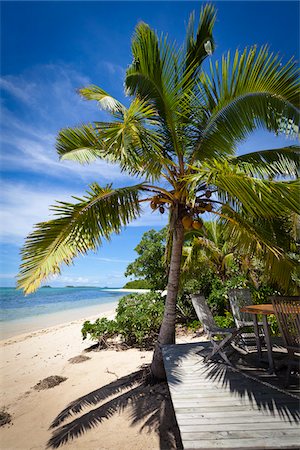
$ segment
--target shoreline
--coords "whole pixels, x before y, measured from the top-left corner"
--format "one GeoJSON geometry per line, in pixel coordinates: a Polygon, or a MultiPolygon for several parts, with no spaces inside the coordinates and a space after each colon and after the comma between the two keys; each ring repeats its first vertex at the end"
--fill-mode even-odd
{"type": "Polygon", "coordinates": [[[2,322],[0,336],[0,345],[12,339],[16,340],[21,339],[28,335],[43,333],[47,330],[51,330],[54,328],[68,326],[72,324],[78,324],[82,323],[86,320],[94,320],[100,317],[111,316],[108,318],[113,318],[119,301],[89,306],[82,308],[76,308],[64,311],[62,311],[21,319],[17,319],[13,321],[2,322]]]}
{"type": "MultiPolygon", "coordinates": [[[[0,343],[9,339],[15,338],[30,333],[41,331],[47,328],[51,328],[60,325],[64,325],[75,321],[79,323],[88,320],[94,320],[99,317],[102,317],[105,312],[111,313],[112,309],[114,312],[119,302],[119,297],[116,301],[112,301],[95,305],[90,305],[67,309],[62,311],[58,311],[6,321],[1,322],[0,343]]],[[[146,293],[151,291],[148,289],[138,289],[108,288],[101,290],[105,292],[113,292],[122,294],[137,293],[146,293]]]]}

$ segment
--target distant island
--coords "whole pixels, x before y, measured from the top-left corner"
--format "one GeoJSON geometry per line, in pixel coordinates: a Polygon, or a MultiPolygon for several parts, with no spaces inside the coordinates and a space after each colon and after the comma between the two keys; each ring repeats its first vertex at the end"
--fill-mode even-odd
{"type": "Polygon", "coordinates": [[[42,288],[40,289],[47,288],[53,288],[49,285],[45,285],[40,287],[42,288]]]}

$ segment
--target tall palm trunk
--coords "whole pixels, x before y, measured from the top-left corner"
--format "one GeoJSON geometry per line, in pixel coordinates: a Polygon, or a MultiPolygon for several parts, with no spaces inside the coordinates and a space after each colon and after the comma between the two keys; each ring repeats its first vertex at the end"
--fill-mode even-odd
{"type": "Polygon", "coordinates": [[[180,269],[184,235],[184,230],[180,217],[177,216],[173,230],[173,236],[171,256],[167,288],[167,294],[163,319],[153,356],[151,367],[152,375],[157,379],[165,380],[166,376],[163,361],[161,345],[163,345],[175,343],[175,331],[176,309],[176,305],[179,283],[180,269]]]}

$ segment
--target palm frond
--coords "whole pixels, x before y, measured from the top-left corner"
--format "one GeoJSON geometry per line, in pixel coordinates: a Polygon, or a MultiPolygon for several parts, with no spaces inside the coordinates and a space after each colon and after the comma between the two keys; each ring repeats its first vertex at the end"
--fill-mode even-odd
{"type": "Polygon", "coordinates": [[[213,35],[213,29],[216,19],[216,12],[215,7],[211,4],[207,4],[201,7],[200,18],[197,29],[195,34],[195,13],[193,12],[190,16],[186,34],[186,67],[189,71],[192,66],[193,70],[193,76],[201,66],[206,57],[213,53],[215,46],[213,35]]]}
{"type": "Polygon", "coordinates": [[[291,236],[288,230],[284,229],[284,220],[276,219],[271,220],[261,219],[253,221],[250,217],[244,217],[227,207],[223,209],[224,215],[220,222],[224,230],[224,236],[237,244],[239,253],[247,255],[249,257],[257,256],[263,261],[265,274],[266,279],[279,285],[284,291],[288,292],[291,284],[291,279],[293,272],[297,266],[297,262],[292,260],[288,254],[292,244],[291,236]]]}
{"type": "Polygon", "coordinates": [[[76,161],[83,164],[89,163],[98,158],[111,163],[116,163],[120,165],[121,170],[133,175],[145,176],[149,179],[156,179],[160,177],[164,165],[169,166],[173,165],[172,161],[164,156],[164,151],[162,147],[162,136],[155,130],[156,118],[156,113],[152,106],[140,99],[137,98],[131,102],[129,108],[118,112],[115,116],[115,120],[111,122],[96,122],[92,125],[85,125],[75,128],[68,128],[61,130],[57,138],[56,148],[61,159],[68,159],[76,161]]]}
{"type": "Polygon", "coordinates": [[[110,185],[102,189],[96,182],[90,186],[90,191],[82,198],[73,198],[78,201],[74,203],[58,202],[52,209],[57,217],[49,221],[37,224],[34,231],[28,236],[21,252],[22,258],[21,269],[18,280],[18,288],[23,289],[26,294],[34,292],[39,286],[41,282],[51,275],[60,274],[60,265],[65,264],[70,265],[76,256],[85,254],[90,250],[96,250],[101,244],[103,239],[109,239],[112,233],[119,233],[122,227],[140,215],[139,194],[142,190],[143,184],[113,190],[110,185]]]}
{"type": "Polygon", "coordinates": [[[101,109],[109,111],[111,113],[122,112],[126,109],[124,105],[120,102],[111,96],[105,91],[101,88],[95,85],[91,85],[80,89],[79,90],[80,95],[87,100],[93,100],[97,101],[101,109]]]}
{"type": "Polygon", "coordinates": [[[105,154],[104,151],[104,143],[97,131],[91,124],[89,125],[84,125],[80,127],[68,128],[62,129],[57,136],[56,145],[56,149],[61,160],[68,159],[84,164],[93,162],[97,158],[103,158],[105,154]]]}
{"type": "Polygon", "coordinates": [[[155,32],[145,23],[140,23],[136,28],[132,43],[132,47],[133,61],[130,67],[127,69],[125,83],[127,91],[130,95],[138,96],[152,103],[156,110],[168,136],[172,143],[175,150],[178,145],[177,138],[174,127],[174,104],[177,100],[177,88],[174,89],[178,75],[178,57],[175,50],[175,46],[170,47],[166,38],[159,39],[155,32]]]}
{"type": "Polygon", "coordinates": [[[230,159],[230,162],[238,165],[238,167],[246,173],[254,176],[269,176],[274,177],[279,175],[291,177],[292,176],[299,176],[300,166],[300,148],[297,144],[293,146],[278,148],[271,150],[265,150],[253,152],[239,156],[230,159]]]}
{"type": "Polygon", "coordinates": [[[283,66],[278,56],[269,52],[266,46],[259,49],[253,47],[240,53],[237,49],[232,59],[229,51],[222,59],[221,64],[217,61],[214,66],[210,64],[210,73],[202,73],[199,84],[199,92],[204,102],[204,107],[207,112],[208,120],[201,132],[199,141],[196,146],[196,159],[201,160],[208,158],[232,153],[238,143],[245,139],[254,129],[261,127],[276,133],[283,133],[290,137],[295,138],[299,131],[299,72],[296,62],[291,60],[283,66]]]}
{"type": "Polygon", "coordinates": [[[238,211],[242,211],[252,217],[259,217],[272,218],[282,215],[287,211],[299,213],[299,180],[286,182],[282,181],[272,181],[253,178],[239,170],[236,166],[232,166],[229,162],[224,162],[214,161],[209,163],[203,164],[202,168],[195,172],[192,176],[188,177],[194,183],[201,182],[205,176],[207,184],[217,187],[219,200],[224,203],[228,203],[233,208],[238,211]]]}

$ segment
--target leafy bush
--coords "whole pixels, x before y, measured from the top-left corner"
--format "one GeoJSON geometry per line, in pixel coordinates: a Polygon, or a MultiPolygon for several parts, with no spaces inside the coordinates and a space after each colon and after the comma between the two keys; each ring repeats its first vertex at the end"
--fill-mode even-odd
{"type": "Polygon", "coordinates": [[[219,316],[224,315],[226,309],[228,305],[228,302],[227,289],[223,282],[219,278],[215,278],[212,283],[212,288],[210,294],[207,299],[207,302],[213,313],[214,314],[221,315],[219,316]]]}
{"type": "Polygon", "coordinates": [[[167,273],[164,261],[166,240],[166,236],[167,232],[165,228],[159,231],[150,230],[144,233],[141,240],[135,249],[138,255],[135,261],[129,264],[126,269],[125,276],[133,276],[136,278],[145,280],[149,285],[151,289],[158,290],[164,290],[167,284],[167,273]]]}
{"type": "Polygon", "coordinates": [[[81,331],[84,340],[89,335],[90,339],[97,341],[104,346],[107,344],[107,339],[120,335],[123,341],[129,345],[140,347],[149,347],[153,346],[158,334],[160,326],[162,321],[164,309],[164,301],[160,294],[151,292],[146,294],[131,294],[124,297],[120,300],[117,309],[116,320],[109,320],[105,318],[97,319],[94,324],[89,321],[85,322],[81,331]]]}
{"type": "Polygon", "coordinates": [[[125,342],[130,345],[145,346],[152,346],[158,334],[162,321],[164,310],[164,300],[159,293],[155,293],[151,292],[146,294],[132,294],[124,297],[119,301],[116,318],[118,332],[120,333],[125,342]]]}
{"type": "Polygon", "coordinates": [[[114,320],[110,320],[106,318],[99,318],[93,324],[89,321],[85,321],[81,330],[82,335],[85,340],[89,333],[91,339],[97,341],[104,346],[106,345],[108,339],[114,337],[118,332],[117,328],[117,324],[114,320]]]}
{"type": "Polygon", "coordinates": [[[194,321],[189,321],[186,325],[188,330],[193,332],[197,331],[201,328],[201,324],[199,320],[192,320],[194,321]]]}
{"type": "Polygon", "coordinates": [[[276,315],[269,315],[268,318],[268,322],[271,335],[276,336],[278,336],[280,334],[279,327],[277,320],[275,316],[276,315]]]}
{"type": "Polygon", "coordinates": [[[227,311],[225,311],[225,315],[223,316],[215,316],[214,319],[217,325],[222,328],[231,328],[235,326],[234,319],[231,313],[227,311]]]}
{"type": "Polygon", "coordinates": [[[251,293],[254,305],[255,304],[259,304],[268,303],[270,302],[268,298],[269,296],[276,295],[280,295],[280,294],[275,288],[268,285],[262,285],[257,289],[253,288],[251,289],[251,293]]]}

